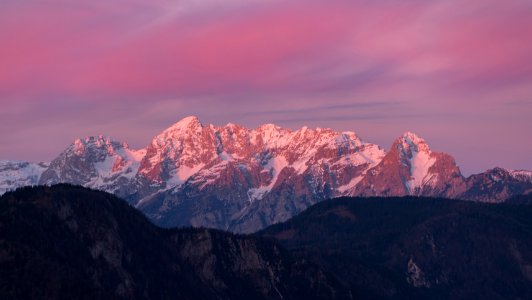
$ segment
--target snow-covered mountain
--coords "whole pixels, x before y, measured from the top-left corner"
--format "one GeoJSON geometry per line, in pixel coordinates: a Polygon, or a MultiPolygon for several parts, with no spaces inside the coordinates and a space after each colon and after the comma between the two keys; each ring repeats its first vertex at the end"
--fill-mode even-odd
{"type": "Polygon", "coordinates": [[[404,195],[435,196],[454,198],[461,194],[465,191],[465,180],[454,160],[451,156],[445,153],[431,151],[425,140],[412,133],[408,132],[394,142],[390,150],[379,164],[374,168],[370,169],[368,173],[349,195],[378,196],[400,196],[404,195]]]}
{"type": "Polygon", "coordinates": [[[432,151],[423,139],[409,132],[398,138],[387,153],[377,145],[362,141],[354,132],[338,132],[328,129],[304,127],[294,131],[269,124],[250,129],[234,124],[222,126],[204,125],[195,117],[187,117],[174,124],[152,139],[145,149],[133,150],[126,144],[101,136],[75,140],[68,148],[49,164],[40,164],[1,162],[0,167],[0,192],[23,185],[67,182],[115,193],[146,213],[154,222],[164,226],[192,225],[213,227],[243,232],[254,231],[270,224],[286,220],[313,204],[328,198],[342,196],[380,196],[413,195],[434,196],[494,202],[500,202],[512,196],[532,192],[532,177],[530,172],[498,169],[464,178],[451,155],[432,151]]]}
{"type": "Polygon", "coordinates": [[[114,141],[112,139],[102,136],[97,137],[90,137],[83,139],[77,139],[55,159],[50,163],[48,168],[42,174],[38,183],[49,185],[59,183],[72,183],[106,191],[124,196],[130,194],[130,185],[132,180],[138,172],[140,161],[145,156],[146,150],[131,150],[127,144],[114,141]]]}
{"type": "Polygon", "coordinates": [[[0,195],[10,190],[13,190],[19,187],[26,186],[37,185],[42,173],[48,168],[48,164],[44,163],[34,163],[15,161],[0,161],[0,195]]]}
{"type": "Polygon", "coordinates": [[[178,220],[186,220],[192,225],[210,226],[241,231],[260,228],[273,222],[285,220],[320,200],[343,194],[356,183],[353,179],[362,176],[368,168],[376,165],[386,153],[376,145],[363,142],[352,132],[339,133],[328,129],[311,129],[304,127],[294,132],[268,123],[252,130],[233,124],[220,127],[209,125],[203,126],[197,118],[191,117],[180,121],[156,137],[148,147],[137,177],[139,200],[136,205],[158,223],[167,226],[174,226],[178,220]]]}
{"type": "Polygon", "coordinates": [[[467,178],[467,189],[461,196],[465,199],[470,199],[485,202],[502,202],[511,197],[517,195],[528,194],[532,194],[532,172],[528,171],[523,171],[509,170],[501,168],[494,168],[482,173],[473,175],[467,178]]]}

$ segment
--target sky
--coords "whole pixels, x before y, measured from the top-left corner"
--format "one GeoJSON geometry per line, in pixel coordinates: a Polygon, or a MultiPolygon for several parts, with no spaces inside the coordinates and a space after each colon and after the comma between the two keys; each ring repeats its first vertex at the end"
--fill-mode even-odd
{"type": "Polygon", "coordinates": [[[387,147],[405,131],[412,131],[425,138],[432,150],[452,153],[465,174],[477,173],[496,166],[514,169],[532,169],[532,1],[528,0],[371,0],[178,0],[26,0],[0,2],[0,159],[50,161],[76,138],[102,134],[127,142],[134,148],[144,148],[155,135],[185,116],[197,115],[204,124],[223,125],[230,122],[253,128],[266,122],[294,129],[304,126],[356,131],[363,140],[387,147]]]}

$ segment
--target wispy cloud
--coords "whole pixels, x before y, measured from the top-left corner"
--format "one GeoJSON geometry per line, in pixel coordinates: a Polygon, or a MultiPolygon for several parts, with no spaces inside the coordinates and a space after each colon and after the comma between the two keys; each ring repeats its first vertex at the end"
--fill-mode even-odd
{"type": "Polygon", "coordinates": [[[366,102],[352,103],[338,104],[322,105],[310,107],[305,107],[295,108],[280,110],[267,110],[247,111],[246,114],[253,115],[279,115],[294,114],[317,113],[322,113],[330,111],[336,111],[357,109],[380,108],[384,108],[397,107],[405,104],[401,102],[376,102],[366,102]]]}
{"type": "MultiPolygon", "coordinates": [[[[55,135],[70,139],[73,133],[101,131],[133,139],[139,144],[163,126],[186,114],[198,114],[209,122],[242,122],[250,126],[274,120],[290,125],[321,122],[323,127],[358,130],[363,127],[379,138],[395,137],[397,124],[408,124],[409,128],[421,128],[437,141],[445,138],[444,126],[462,125],[465,140],[478,135],[476,121],[483,120],[483,130],[517,132],[524,125],[531,127],[529,101],[532,91],[532,62],[529,57],[532,52],[532,3],[526,0],[418,1],[395,1],[297,0],[291,1],[195,0],[173,1],[118,0],[114,1],[29,0],[0,2],[0,72],[1,134],[11,146],[2,148],[0,156],[25,155],[21,140],[55,135]],[[428,116],[435,115],[453,116],[462,122],[447,124],[440,117],[433,123],[428,116]],[[66,130],[80,126],[78,131],[66,130]]],[[[515,136],[515,153],[501,156],[501,165],[532,168],[530,135],[515,136]]],[[[39,151],[49,158],[63,146],[50,145],[39,151]]],[[[466,162],[470,169],[479,169],[482,163],[466,162]]],[[[469,150],[457,144],[455,152],[467,154],[469,150]]],[[[486,151],[492,146],[488,140],[480,140],[486,151]]],[[[41,157],[38,151],[26,154],[31,158],[41,157]]]]}

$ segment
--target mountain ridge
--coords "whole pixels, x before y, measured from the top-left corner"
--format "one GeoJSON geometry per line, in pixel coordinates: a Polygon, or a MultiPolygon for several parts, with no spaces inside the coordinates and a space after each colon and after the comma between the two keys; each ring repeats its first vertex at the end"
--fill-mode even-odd
{"type": "Polygon", "coordinates": [[[141,213],[122,200],[111,194],[78,186],[63,184],[50,187],[41,186],[21,188],[0,197],[0,298],[5,299],[270,299],[351,299],[349,290],[319,267],[291,254],[271,239],[233,234],[205,228],[163,229],[155,226],[141,213]]]}
{"type": "Polygon", "coordinates": [[[498,204],[410,196],[361,198],[344,197],[318,203],[288,221],[270,226],[254,234],[243,235],[203,228],[159,228],[126,202],[109,193],[68,184],[50,186],[24,187],[0,196],[0,297],[7,299],[45,298],[50,299],[165,299],[169,297],[183,299],[461,299],[528,299],[532,293],[531,195],[517,197],[508,203],[498,204]]]}
{"type": "Polygon", "coordinates": [[[204,226],[243,232],[251,232],[290,218],[311,205],[326,199],[344,196],[396,196],[411,195],[453,198],[489,202],[501,202],[513,196],[532,192],[532,173],[525,171],[513,171],[497,168],[467,177],[463,176],[453,157],[448,154],[432,151],[425,140],[409,131],[397,138],[388,153],[376,144],[365,142],[354,132],[339,132],[329,129],[303,127],[297,130],[285,129],[273,124],[265,124],[253,129],[230,123],[223,126],[203,125],[197,117],[189,116],[175,123],[154,137],[145,149],[133,150],[127,144],[102,136],[78,139],[49,164],[39,177],[34,174],[28,179],[12,180],[2,185],[15,187],[19,185],[67,183],[77,184],[110,192],[127,200],[145,213],[156,223],[163,226],[204,226]]]}
{"type": "Polygon", "coordinates": [[[360,299],[529,299],[532,294],[532,245],[531,234],[532,195],[517,197],[507,203],[488,203],[408,196],[400,197],[388,197],[356,198],[344,197],[318,203],[288,221],[270,226],[255,234],[273,238],[296,254],[303,253],[312,261],[324,267],[344,280],[354,290],[354,297],[360,299]]]}

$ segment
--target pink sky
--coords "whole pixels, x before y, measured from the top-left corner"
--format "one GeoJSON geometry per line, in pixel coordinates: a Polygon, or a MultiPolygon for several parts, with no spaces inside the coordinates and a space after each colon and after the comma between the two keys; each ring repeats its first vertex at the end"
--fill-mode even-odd
{"type": "Polygon", "coordinates": [[[137,147],[144,147],[154,135],[184,116],[197,114],[204,123],[224,124],[231,122],[253,127],[263,123],[276,123],[293,129],[304,125],[356,131],[363,139],[386,147],[404,131],[413,131],[425,138],[434,150],[449,152],[454,155],[466,175],[497,166],[516,169],[532,169],[532,4],[529,0],[412,1],[268,0],[92,0],[0,1],[0,159],[51,160],[77,137],[99,134],[109,135],[137,147]]]}

